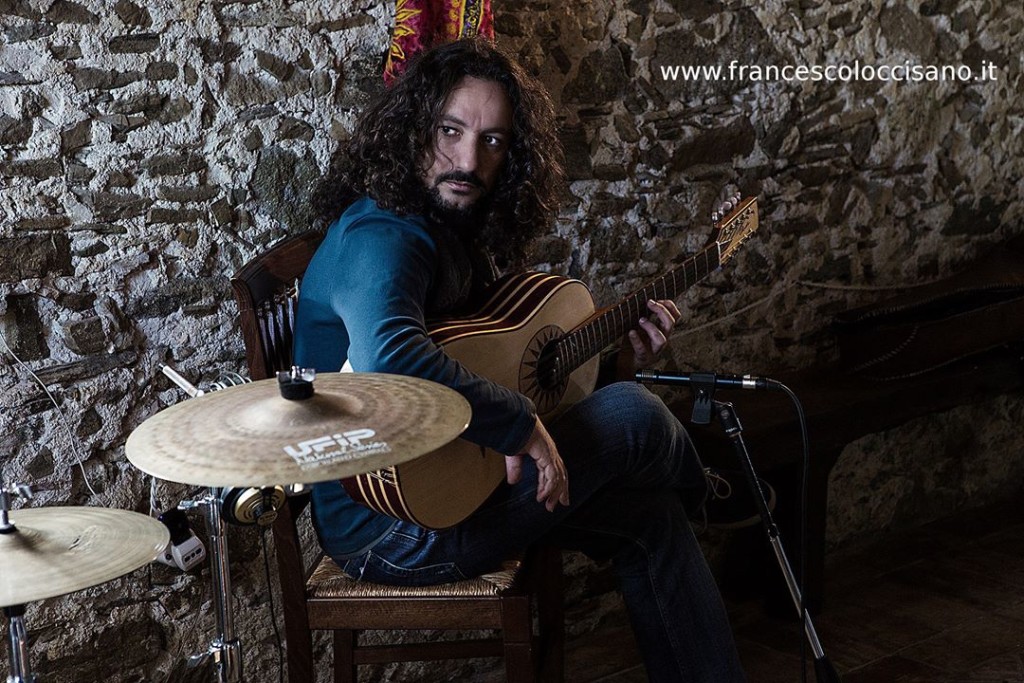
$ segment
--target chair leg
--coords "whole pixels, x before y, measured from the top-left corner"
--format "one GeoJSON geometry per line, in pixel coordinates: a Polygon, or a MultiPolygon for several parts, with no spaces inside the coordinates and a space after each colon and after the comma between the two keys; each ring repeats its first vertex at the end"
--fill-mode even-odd
{"type": "Polygon", "coordinates": [[[529,594],[508,596],[501,600],[503,652],[508,683],[534,683],[537,673],[535,651],[533,639],[529,594]]]}
{"type": "Polygon", "coordinates": [[[343,629],[333,630],[334,683],[357,683],[357,667],[354,656],[354,651],[358,631],[343,629]]]}
{"type": "Polygon", "coordinates": [[[554,546],[543,546],[538,549],[537,568],[532,587],[537,596],[538,627],[540,644],[539,649],[539,656],[541,663],[540,680],[546,683],[561,683],[564,679],[564,644],[565,636],[564,619],[562,557],[561,550],[554,546]]]}

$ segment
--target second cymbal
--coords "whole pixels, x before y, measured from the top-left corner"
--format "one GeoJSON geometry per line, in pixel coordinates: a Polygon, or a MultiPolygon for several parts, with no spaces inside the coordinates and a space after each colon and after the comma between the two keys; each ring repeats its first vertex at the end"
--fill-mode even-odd
{"type": "Polygon", "coordinates": [[[13,510],[9,514],[15,529],[0,535],[0,606],[17,605],[57,596],[98,585],[129,573],[155,559],[169,542],[169,531],[160,521],[142,514],[118,509],[83,507],[54,507],[13,510]]]}
{"type": "Polygon", "coordinates": [[[375,373],[327,373],[316,376],[314,396],[304,400],[288,400],[281,397],[276,378],[220,390],[167,408],[146,420],[129,437],[125,449],[128,459],[141,470],[159,478],[181,483],[215,487],[311,483],[347,477],[412,460],[453,440],[467,427],[471,416],[468,402],[454,390],[419,378],[375,373]]]}

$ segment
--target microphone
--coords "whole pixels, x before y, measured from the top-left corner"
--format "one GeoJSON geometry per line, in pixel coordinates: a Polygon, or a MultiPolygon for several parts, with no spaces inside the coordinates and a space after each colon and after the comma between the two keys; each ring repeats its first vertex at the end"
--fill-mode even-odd
{"type": "Polygon", "coordinates": [[[173,368],[167,364],[159,363],[158,370],[171,380],[191,398],[204,395],[204,391],[198,388],[182,376],[173,368]]]}
{"type": "Polygon", "coordinates": [[[718,388],[756,390],[781,390],[781,383],[768,378],[749,375],[719,374],[708,372],[682,373],[661,373],[642,369],[635,374],[637,382],[670,385],[682,385],[714,389],[718,388]]]}

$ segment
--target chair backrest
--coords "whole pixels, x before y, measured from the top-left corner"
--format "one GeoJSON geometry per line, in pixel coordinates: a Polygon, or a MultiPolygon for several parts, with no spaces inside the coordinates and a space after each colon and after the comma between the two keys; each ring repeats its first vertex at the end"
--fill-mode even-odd
{"type": "Polygon", "coordinates": [[[312,257],[325,235],[319,231],[308,231],[280,241],[267,251],[255,257],[240,269],[231,280],[239,310],[239,320],[246,351],[246,360],[251,379],[256,380],[272,377],[276,371],[291,367],[294,318],[299,283],[312,257]]]}
{"type": "MultiPolygon", "coordinates": [[[[308,231],[281,241],[243,266],[230,281],[239,307],[239,322],[245,347],[248,370],[253,380],[265,379],[291,366],[294,320],[299,284],[312,257],[324,236],[322,232],[308,231]]],[[[312,647],[305,603],[305,583],[310,571],[304,566],[303,550],[297,522],[310,497],[307,493],[289,497],[273,526],[289,655],[289,679],[295,681],[313,680],[312,647]]]]}

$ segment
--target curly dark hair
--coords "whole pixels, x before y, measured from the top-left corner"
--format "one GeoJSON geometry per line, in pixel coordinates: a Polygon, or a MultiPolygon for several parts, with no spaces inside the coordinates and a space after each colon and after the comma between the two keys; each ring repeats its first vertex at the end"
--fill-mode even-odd
{"type": "Polygon", "coordinates": [[[485,227],[476,235],[501,264],[518,263],[530,241],[551,225],[557,211],[557,198],[563,182],[562,149],[557,136],[553,106],[543,86],[491,41],[477,38],[449,43],[419,55],[392,88],[379,94],[359,119],[353,137],[334,154],[330,168],[313,195],[314,208],[326,224],[336,219],[348,204],[364,194],[373,198],[380,207],[402,215],[427,215],[427,195],[420,175],[426,152],[432,149],[446,98],[464,76],[493,81],[504,87],[513,109],[512,133],[505,164],[488,199],[489,209],[485,227]]]}

